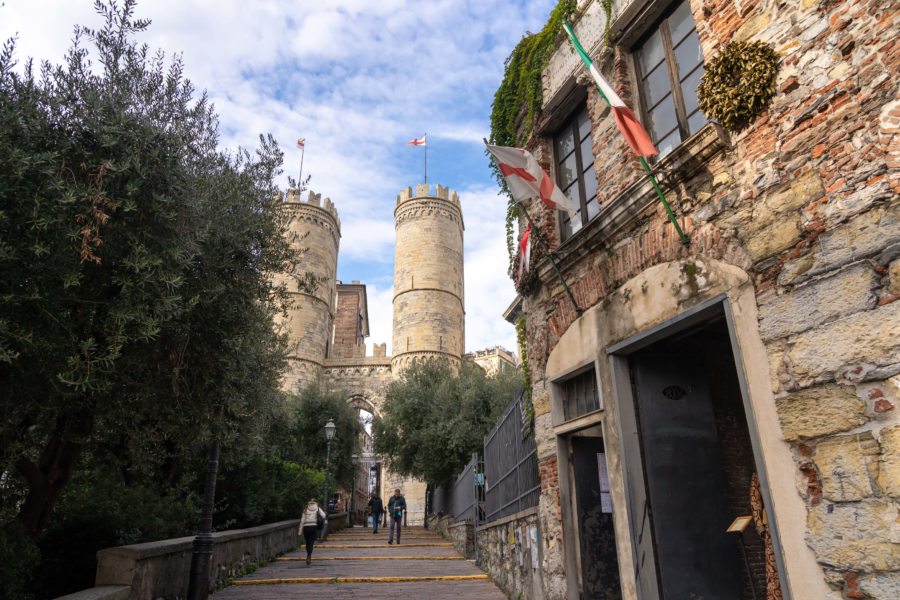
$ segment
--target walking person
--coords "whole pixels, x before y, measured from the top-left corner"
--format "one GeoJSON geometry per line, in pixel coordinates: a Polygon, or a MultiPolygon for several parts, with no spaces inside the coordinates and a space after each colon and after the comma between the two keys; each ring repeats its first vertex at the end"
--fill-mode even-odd
{"type": "Polygon", "coordinates": [[[403,515],[407,507],[405,499],[401,494],[400,489],[395,489],[395,494],[390,499],[388,503],[388,511],[390,514],[391,522],[389,540],[389,544],[393,544],[394,532],[396,526],[396,530],[397,544],[400,545],[400,539],[403,515]]]}
{"type": "Polygon", "coordinates": [[[384,510],[384,506],[380,497],[373,491],[367,506],[368,506],[372,518],[373,528],[373,534],[377,534],[379,521],[384,510]]]}
{"type": "Polygon", "coordinates": [[[300,525],[305,542],[307,555],[306,560],[306,565],[310,564],[315,541],[317,537],[319,529],[324,526],[326,518],[326,514],[318,505],[315,499],[311,498],[303,512],[300,525]]]}

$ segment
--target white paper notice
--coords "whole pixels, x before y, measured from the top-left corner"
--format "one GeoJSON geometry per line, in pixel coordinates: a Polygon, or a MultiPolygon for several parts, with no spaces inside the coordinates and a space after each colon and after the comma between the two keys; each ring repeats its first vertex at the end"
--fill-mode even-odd
{"type": "Polygon", "coordinates": [[[605,453],[597,453],[599,477],[601,510],[604,513],[612,513],[612,506],[609,481],[607,469],[605,461],[605,453]]]}
{"type": "Polygon", "coordinates": [[[538,562],[538,542],[537,525],[531,525],[530,528],[531,552],[531,561],[533,569],[537,569],[539,565],[538,562]]]}

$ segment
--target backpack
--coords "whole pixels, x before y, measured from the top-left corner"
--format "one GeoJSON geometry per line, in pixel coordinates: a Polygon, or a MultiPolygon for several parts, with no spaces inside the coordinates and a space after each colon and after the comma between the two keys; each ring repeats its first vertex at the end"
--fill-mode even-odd
{"type": "Polygon", "coordinates": [[[316,521],[317,527],[321,528],[324,527],[325,523],[325,519],[322,515],[320,509],[316,509],[316,521]]]}

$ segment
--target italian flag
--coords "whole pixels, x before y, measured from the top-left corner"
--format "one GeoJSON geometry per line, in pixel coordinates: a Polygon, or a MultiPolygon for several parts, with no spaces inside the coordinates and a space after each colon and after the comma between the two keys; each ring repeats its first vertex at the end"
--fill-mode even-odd
{"type": "Polygon", "coordinates": [[[581,45],[570,25],[564,22],[563,26],[577,52],[593,78],[601,94],[610,106],[619,130],[636,155],[642,157],[650,157],[659,153],[647,132],[633,113],[616,93],[594,65],[587,53],[581,45]]]}
{"type": "Polygon", "coordinates": [[[540,198],[543,203],[552,208],[566,210],[573,218],[580,208],[562,192],[530,152],[520,148],[497,146],[486,144],[486,148],[494,158],[499,169],[507,182],[507,186],[514,199],[519,202],[532,198],[540,198]]]}

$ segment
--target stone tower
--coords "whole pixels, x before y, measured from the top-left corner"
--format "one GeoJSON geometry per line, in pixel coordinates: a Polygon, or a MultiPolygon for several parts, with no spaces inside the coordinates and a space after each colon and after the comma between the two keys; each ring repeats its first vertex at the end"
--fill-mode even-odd
{"type": "Polygon", "coordinates": [[[396,234],[393,310],[393,346],[392,369],[394,377],[413,359],[425,357],[444,357],[459,365],[464,353],[464,306],[463,219],[458,195],[447,188],[437,185],[432,194],[429,184],[417,185],[414,196],[410,187],[400,193],[394,213],[396,234]]]}
{"type": "Polygon", "coordinates": [[[289,220],[289,234],[293,245],[304,250],[303,259],[298,267],[301,275],[308,271],[317,276],[318,284],[313,294],[300,291],[295,280],[288,275],[278,275],[277,283],[286,282],[292,301],[286,321],[279,324],[287,328],[290,338],[289,368],[284,377],[283,386],[285,390],[294,391],[317,379],[322,375],[325,359],[329,354],[333,331],[337,263],[340,235],[340,221],[335,208],[330,199],[321,200],[321,195],[310,191],[306,202],[302,201],[299,190],[289,190],[286,202],[281,205],[289,220]]]}

